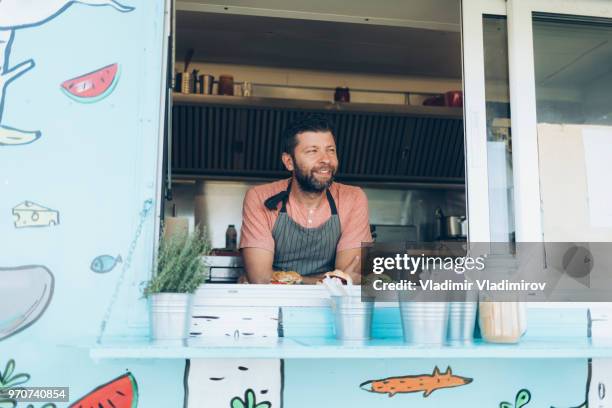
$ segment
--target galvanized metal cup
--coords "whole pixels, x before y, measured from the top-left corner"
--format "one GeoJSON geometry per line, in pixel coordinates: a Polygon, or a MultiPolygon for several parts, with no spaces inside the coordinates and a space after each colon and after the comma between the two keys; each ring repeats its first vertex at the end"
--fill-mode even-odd
{"type": "Polygon", "coordinates": [[[476,316],[478,305],[477,301],[467,301],[463,302],[449,302],[449,312],[447,334],[447,340],[451,342],[455,342],[470,343],[473,339],[474,327],[475,329],[476,316]]]}
{"type": "Polygon", "coordinates": [[[406,343],[423,344],[442,344],[446,341],[447,335],[448,318],[449,306],[448,302],[434,302],[402,301],[400,298],[400,311],[404,340],[406,343]]]}
{"type": "Polygon", "coordinates": [[[362,299],[362,296],[331,296],[332,309],[334,316],[336,338],[340,340],[368,340],[371,336],[372,319],[374,300],[373,298],[368,298],[362,299]]]}

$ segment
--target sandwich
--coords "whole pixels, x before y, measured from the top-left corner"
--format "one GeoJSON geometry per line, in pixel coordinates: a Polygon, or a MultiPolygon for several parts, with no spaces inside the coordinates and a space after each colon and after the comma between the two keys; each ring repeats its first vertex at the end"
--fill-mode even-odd
{"type": "Polygon", "coordinates": [[[292,271],[274,271],[272,275],[271,284],[302,284],[302,276],[298,272],[292,271]]]}
{"type": "Polygon", "coordinates": [[[353,284],[353,281],[351,277],[346,273],[341,270],[337,269],[336,270],[329,272],[325,273],[325,277],[333,278],[337,278],[341,280],[342,284],[353,284]]]}

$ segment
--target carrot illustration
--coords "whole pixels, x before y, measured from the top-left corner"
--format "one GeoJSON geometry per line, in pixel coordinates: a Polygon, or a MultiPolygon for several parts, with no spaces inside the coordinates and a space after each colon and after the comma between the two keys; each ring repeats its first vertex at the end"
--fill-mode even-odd
{"type": "Polygon", "coordinates": [[[445,373],[440,373],[438,367],[435,367],[432,374],[393,377],[377,380],[370,380],[360,384],[360,388],[366,391],[371,392],[385,394],[391,397],[398,393],[408,393],[423,392],[423,397],[427,397],[434,391],[438,389],[457,387],[471,383],[473,380],[470,378],[453,375],[450,367],[448,367],[445,373]]]}

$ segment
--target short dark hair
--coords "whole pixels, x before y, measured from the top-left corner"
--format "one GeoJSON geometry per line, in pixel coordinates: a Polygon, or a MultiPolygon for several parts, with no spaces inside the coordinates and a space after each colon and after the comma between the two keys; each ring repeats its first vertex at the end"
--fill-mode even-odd
{"type": "Polygon", "coordinates": [[[323,115],[319,114],[308,114],[297,119],[289,124],[283,132],[282,139],[282,152],[285,153],[294,154],[294,150],[298,143],[297,136],[301,133],[309,131],[314,132],[330,132],[335,140],[335,129],[333,124],[330,119],[323,115]]]}

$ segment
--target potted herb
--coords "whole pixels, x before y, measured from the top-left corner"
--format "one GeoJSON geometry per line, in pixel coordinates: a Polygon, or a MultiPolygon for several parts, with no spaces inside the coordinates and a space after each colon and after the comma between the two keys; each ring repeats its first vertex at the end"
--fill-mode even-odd
{"type": "Polygon", "coordinates": [[[206,279],[207,266],[202,257],[210,253],[210,244],[203,230],[197,228],[192,232],[180,231],[173,234],[162,234],[158,253],[155,265],[155,273],[144,289],[144,294],[150,301],[152,337],[155,340],[180,340],[186,338],[191,316],[192,295],[206,279]]]}

